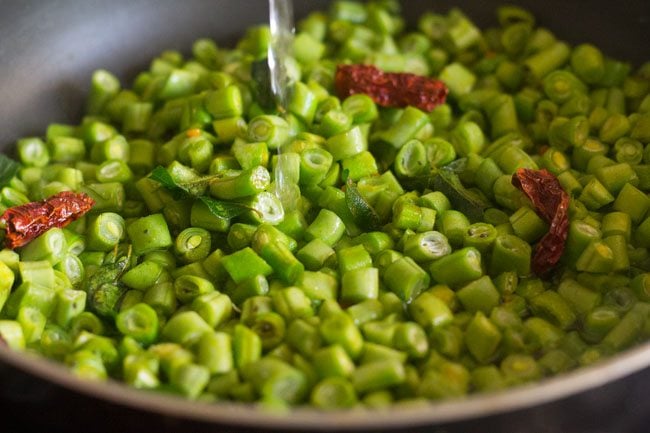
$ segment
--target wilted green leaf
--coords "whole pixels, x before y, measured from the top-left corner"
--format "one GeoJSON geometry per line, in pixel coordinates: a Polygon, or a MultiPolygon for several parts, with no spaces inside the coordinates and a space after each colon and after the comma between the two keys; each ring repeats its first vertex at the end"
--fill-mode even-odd
{"type": "Polygon", "coordinates": [[[213,215],[223,218],[229,219],[240,215],[252,209],[251,208],[240,203],[229,201],[219,200],[204,196],[198,197],[208,208],[213,215]]]}
{"type": "Polygon", "coordinates": [[[19,163],[3,154],[0,154],[0,187],[2,187],[9,183],[11,180],[17,173],[20,167],[19,163]]]}
{"type": "Polygon", "coordinates": [[[345,197],[347,206],[351,213],[355,223],[360,227],[367,230],[378,230],[381,226],[381,221],[378,215],[371,205],[369,204],[359,192],[356,186],[349,177],[346,182],[345,197]]]}

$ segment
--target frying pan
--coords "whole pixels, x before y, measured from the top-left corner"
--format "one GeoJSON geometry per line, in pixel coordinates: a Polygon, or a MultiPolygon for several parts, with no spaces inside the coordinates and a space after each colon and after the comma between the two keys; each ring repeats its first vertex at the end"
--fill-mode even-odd
{"type": "MultiPolygon", "coordinates": [[[[0,430],[10,432],[29,431],[165,431],[174,432],[315,431],[374,430],[452,432],[641,432],[650,430],[650,344],[644,344],[597,365],[513,390],[424,406],[395,408],[373,412],[322,413],[306,409],[280,415],[242,405],[190,402],[171,396],[133,390],[116,383],[94,383],[77,380],[58,364],[0,347],[0,430]]],[[[265,22],[268,16],[266,0],[0,0],[0,150],[11,154],[14,141],[24,135],[41,135],[50,122],[78,122],[92,70],[99,68],[110,69],[126,83],[163,49],[172,48],[187,52],[193,40],[208,35],[224,46],[233,43],[248,26],[265,22]]],[[[516,2],[530,9],[542,24],[570,43],[592,42],[607,54],[638,65],[650,58],[647,39],[650,2],[643,0],[595,1],[535,0],[516,2]]],[[[482,27],[494,23],[494,10],[500,1],[421,1],[403,1],[406,20],[413,24],[424,9],[446,10],[452,6],[459,6],[482,27]]],[[[296,17],[304,16],[309,10],[326,8],[328,1],[295,1],[296,17]]]]}

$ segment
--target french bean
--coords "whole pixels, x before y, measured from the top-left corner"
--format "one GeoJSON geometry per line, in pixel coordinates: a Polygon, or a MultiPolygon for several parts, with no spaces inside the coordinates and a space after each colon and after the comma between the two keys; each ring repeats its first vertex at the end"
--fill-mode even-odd
{"type": "Polygon", "coordinates": [[[397,2],[337,0],[328,13],[313,13],[297,24],[292,56],[285,59],[288,96],[283,108],[267,100],[259,66],[265,65],[271,36],[268,26],[254,27],[231,49],[204,38],[195,42],[188,58],[171,49],[158,55],[127,89],[108,71],[98,70],[91,77],[86,116],[79,124],[51,124],[43,136],[18,139],[15,154],[21,165],[11,179],[0,179],[0,212],[63,191],[85,192],[96,202],[89,214],[65,227],[53,227],[20,248],[0,252],[0,340],[12,349],[33,351],[66,364],[75,375],[95,380],[118,379],[135,388],[172,391],[191,399],[257,402],[271,408],[307,405],[324,410],[405,405],[514,386],[590,364],[648,338],[650,289],[650,109],[648,64],[636,69],[588,44],[570,47],[518,6],[503,6],[497,10],[498,27],[481,31],[461,10],[422,14],[415,29],[406,30],[397,2]],[[386,71],[439,77],[449,91],[448,100],[428,112],[417,106],[387,107],[371,94],[337,94],[337,64],[372,64],[386,71]],[[517,170],[549,170],[569,196],[567,235],[560,261],[547,275],[534,275],[540,249],[558,236],[556,223],[511,182],[517,170]]]}

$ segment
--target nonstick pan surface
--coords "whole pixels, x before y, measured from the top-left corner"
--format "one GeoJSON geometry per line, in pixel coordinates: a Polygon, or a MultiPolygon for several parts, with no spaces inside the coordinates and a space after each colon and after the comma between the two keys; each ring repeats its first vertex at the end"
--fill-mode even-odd
{"type": "MultiPolygon", "coordinates": [[[[423,407],[397,408],[381,412],[350,412],[331,415],[303,409],[290,414],[273,414],[241,406],[190,402],[173,397],[136,391],[115,383],[101,384],[79,381],[57,364],[0,348],[0,427],[0,431],[101,431],[289,431],[390,430],[452,432],[530,432],[637,432],[650,431],[650,400],[646,397],[650,382],[650,345],[645,344],[597,365],[534,385],[501,393],[423,407]]],[[[17,137],[42,134],[49,122],[78,122],[92,70],[105,67],[127,82],[163,49],[172,48],[187,52],[193,40],[209,35],[223,45],[232,44],[248,26],[267,21],[267,6],[265,0],[108,0],[0,0],[0,150],[10,153],[17,137]]],[[[609,55],[638,64],[650,59],[648,22],[650,18],[650,2],[641,0],[617,1],[569,1],[554,0],[516,2],[529,8],[542,24],[570,43],[592,42],[609,55]]],[[[481,26],[495,23],[494,10],[500,1],[403,1],[405,16],[413,23],[424,9],[444,10],[458,5],[481,26]]],[[[308,10],[325,8],[328,2],[295,0],[296,16],[304,16],[308,10]]]]}

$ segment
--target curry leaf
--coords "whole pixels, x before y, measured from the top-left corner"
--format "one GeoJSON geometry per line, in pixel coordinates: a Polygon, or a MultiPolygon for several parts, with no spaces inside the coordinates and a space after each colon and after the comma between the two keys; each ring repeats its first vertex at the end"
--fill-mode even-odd
{"type": "Polygon", "coordinates": [[[170,174],[167,169],[161,166],[157,166],[148,177],[158,182],[169,191],[174,194],[174,198],[181,199],[191,197],[198,197],[203,196],[207,187],[211,184],[229,179],[228,175],[219,174],[197,177],[189,181],[183,182],[177,182],[170,174]]]}
{"type": "Polygon", "coordinates": [[[157,166],[151,173],[148,177],[153,180],[160,183],[163,187],[173,194],[175,199],[179,199],[187,197],[190,193],[188,191],[176,183],[176,182],[165,168],[161,166],[157,166]]]}
{"type": "Polygon", "coordinates": [[[367,230],[378,230],[381,226],[381,221],[379,216],[371,205],[366,201],[352,181],[349,177],[346,182],[345,196],[346,204],[356,224],[360,227],[367,230]]]}
{"type": "Polygon", "coordinates": [[[158,166],[150,173],[149,178],[160,183],[164,188],[171,192],[175,199],[194,198],[199,200],[206,205],[211,213],[218,217],[228,219],[238,216],[252,209],[244,204],[230,201],[218,200],[206,196],[201,193],[209,183],[220,180],[222,176],[208,176],[202,177],[187,183],[177,183],[164,167],[158,166]]]}
{"type": "Polygon", "coordinates": [[[112,253],[107,255],[103,264],[93,273],[93,278],[84,280],[84,290],[87,294],[87,305],[90,310],[103,317],[115,317],[118,311],[119,302],[128,289],[120,280],[121,276],[129,269],[133,258],[131,245],[128,245],[126,252],[117,248],[112,253]]]}
{"type": "Polygon", "coordinates": [[[2,187],[9,183],[11,180],[17,173],[20,167],[19,163],[3,154],[0,154],[0,187],[2,187]]]}
{"type": "Polygon", "coordinates": [[[445,168],[446,166],[426,176],[418,176],[403,180],[402,185],[407,188],[411,189],[422,190],[429,189],[442,192],[449,200],[453,208],[460,211],[468,217],[471,222],[477,222],[482,221],[484,210],[490,207],[490,203],[485,200],[480,196],[465,188],[457,174],[456,167],[445,168]]]}
{"type": "Polygon", "coordinates": [[[229,219],[240,215],[252,209],[251,208],[240,203],[214,199],[204,196],[202,196],[198,199],[205,204],[213,215],[223,218],[229,219]]]}
{"type": "Polygon", "coordinates": [[[457,174],[451,171],[444,170],[440,170],[435,176],[433,180],[433,189],[442,192],[450,201],[454,209],[458,210],[467,216],[470,221],[475,222],[482,221],[484,210],[489,207],[488,203],[477,195],[466,189],[461,182],[457,174]]]}
{"type": "Polygon", "coordinates": [[[256,100],[261,107],[269,109],[276,108],[275,98],[272,90],[271,79],[271,73],[267,58],[265,58],[255,61],[251,65],[251,75],[256,95],[256,100]]]}

